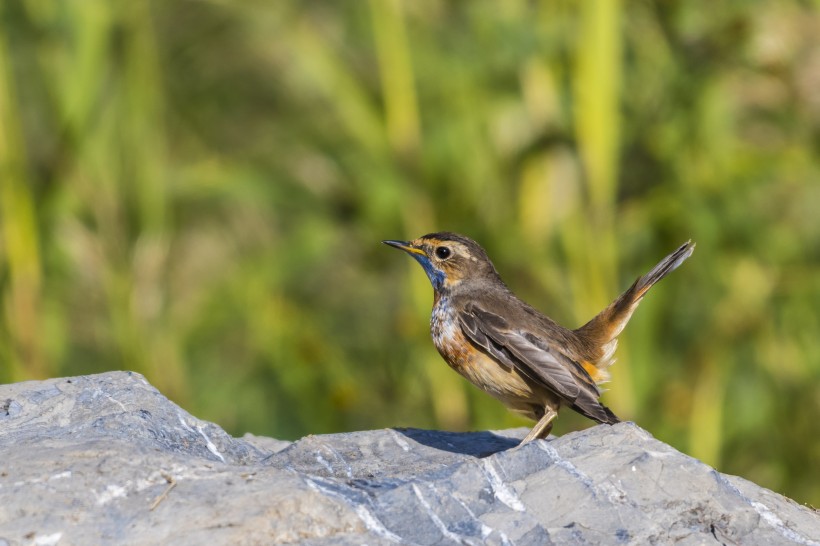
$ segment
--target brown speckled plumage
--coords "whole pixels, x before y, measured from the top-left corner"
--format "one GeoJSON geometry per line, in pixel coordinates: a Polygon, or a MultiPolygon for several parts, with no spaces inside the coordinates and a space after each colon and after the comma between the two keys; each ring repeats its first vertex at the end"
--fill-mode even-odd
{"type": "Polygon", "coordinates": [[[619,418],[598,400],[601,392],[597,384],[610,378],[606,368],[612,363],[618,335],[623,329],[641,299],[653,284],[678,267],[693,252],[694,244],[688,241],[639,279],[607,308],[582,327],[575,330],[564,328],[516,297],[504,284],[486,253],[476,242],[458,234],[443,232],[426,235],[413,241],[384,241],[389,245],[405,250],[421,264],[433,284],[435,296],[431,319],[431,334],[436,348],[449,365],[472,383],[503,403],[510,409],[538,421],[533,430],[524,441],[546,437],[561,405],[566,405],[599,423],[616,424],[619,418]]]}

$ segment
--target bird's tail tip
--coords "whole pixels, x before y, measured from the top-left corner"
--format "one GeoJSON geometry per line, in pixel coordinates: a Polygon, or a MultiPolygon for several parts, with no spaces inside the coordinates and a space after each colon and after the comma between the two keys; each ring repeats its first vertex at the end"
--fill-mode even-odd
{"type": "Polygon", "coordinates": [[[622,294],[610,305],[586,324],[575,331],[587,341],[589,345],[595,347],[597,354],[589,355],[597,368],[604,368],[611,362],[616,344],[616,339],[626,325],[637,306],[647,291],[655,284],[678,267],[693,254],[695,243],[690,239],[664,258],[647,273],[636,280],[631,287],[622,294]]]}
{"type": "Polygon", "coordinates": [[[664,277],[676,269],[687,259],[693,254],[696,244],[690,239],[675,250],[658,263],[655,267],[636,281],[634,288],[637,292],[636,296],[640,297],[652,286],[664,277]]]}

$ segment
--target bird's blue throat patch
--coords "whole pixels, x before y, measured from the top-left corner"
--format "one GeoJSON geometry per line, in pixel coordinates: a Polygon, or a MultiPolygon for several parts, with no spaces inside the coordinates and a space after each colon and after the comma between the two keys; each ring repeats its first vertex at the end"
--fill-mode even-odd
{"type": "Polygon", "coordinates": [[[435,290],[439,291],[443,287],[446,276],[444,272],[435,268],[428,257],[414,253],[410,255],[421,264],[435,290]]]}

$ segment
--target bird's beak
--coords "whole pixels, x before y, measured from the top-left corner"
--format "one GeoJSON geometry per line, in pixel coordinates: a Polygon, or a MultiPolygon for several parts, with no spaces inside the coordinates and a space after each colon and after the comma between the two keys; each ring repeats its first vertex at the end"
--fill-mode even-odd
{"type": "Polygon", "coordinates": [[[407,241],[391,240],[384,240],[383,243],[390,246],[403,250],[411,254],[415,254],[423,256],[426,256],[425,252],[419,248],[412,246],[411,242],[407,241]]]}

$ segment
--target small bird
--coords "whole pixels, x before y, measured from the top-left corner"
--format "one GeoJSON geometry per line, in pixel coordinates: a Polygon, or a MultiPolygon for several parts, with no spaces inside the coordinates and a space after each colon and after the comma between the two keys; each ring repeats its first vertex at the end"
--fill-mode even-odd
{"type": "Polygon", "coordinates": [[[425,235],[412,241],[386,240],[382,243],[405,251],[420,263],[434,288],[434,302],[431,319],[431,333],[435,346],[448,365],[479,388],[500,401],[508,408],[537,422],[521,444],[547,436],[562,404],[599,423],[614,424],[621,420],[598,400],[601,394],[598,384],[609,380],[608,368],[613,362],[618,337],[645,294],[654,284],[681,265],[693,252],[695,244],[689,241],[670,254],[645,275],[637,279],[623,294],[586,324],[575,330],[564,328],[514,295],[502,280],[483,248],[469,238],[455,233],[441,232],[425,235]]]}

